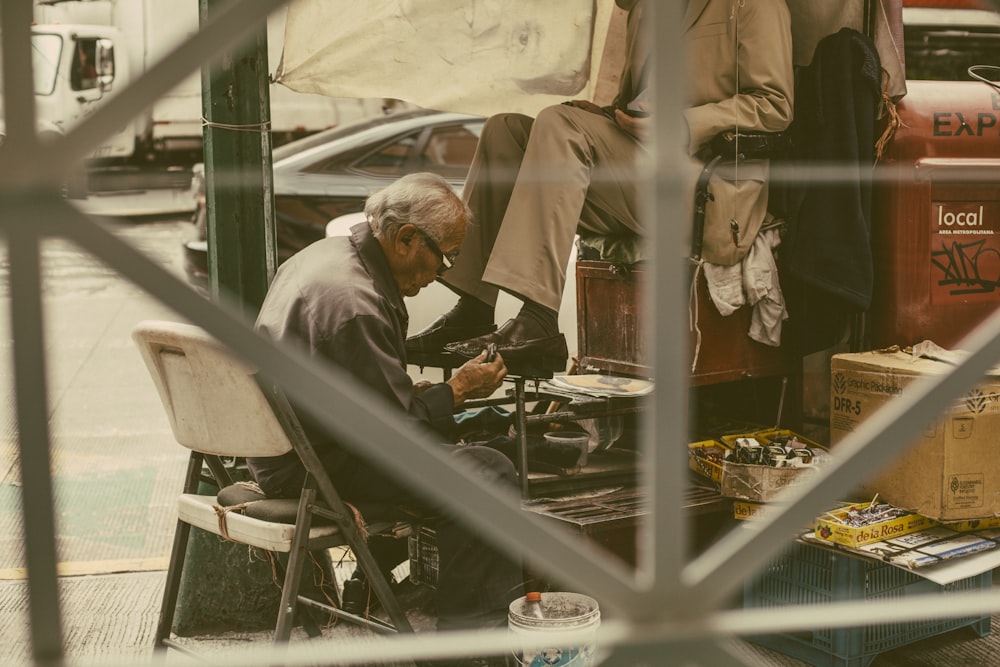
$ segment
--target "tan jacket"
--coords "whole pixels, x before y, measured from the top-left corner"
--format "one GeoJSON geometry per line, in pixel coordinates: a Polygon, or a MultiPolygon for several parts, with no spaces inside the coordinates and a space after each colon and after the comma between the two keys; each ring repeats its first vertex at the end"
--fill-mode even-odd
{"type": "Polygon", "coordinates": [[[684,19],[688,59],[688,108],[685,115],[690,133],[691,154],[695,154],[702,144],[724,130],[736,127],[749,130],[776,132],[787,128],[792,119],[794,82],[790,17],[785,0],[690,0],[684,19]]]}
{"type": "MultiPolygon", "coordinates": [[[[689,152],[694,156],[710,140],[724,130],[735,129],[750,131],[777,132],[787,129],[792,120],[794,79],[790,17],[785,0],[689,0],[684,20],[688,59],[688,107],[684,113],[690,137],[689,152]]],[[[702,256],[710,263],[729,265],[739,262],[749,250],[767,214],[767,190],[768,164],[766,160],[741,162],[737,168],[720,168],[711,182],[710,191],[714,199],[707,208],[702,256]]]]}

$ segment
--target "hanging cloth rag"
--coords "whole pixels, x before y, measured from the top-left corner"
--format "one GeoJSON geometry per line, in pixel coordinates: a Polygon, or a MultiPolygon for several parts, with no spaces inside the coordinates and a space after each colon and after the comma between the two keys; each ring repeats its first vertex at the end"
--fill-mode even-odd
{"type": "Polygon", "coordinates": [[[730,266],[717,265],[705,262],[703,266],[709,293],[716,307],[722,316],[730,315],[743,306],[749,304],[752,308],[751,322],[748,334],[751,339],[772,347],[780,346],[782,324],[788,316],[778,277],[778,271],[774,251],[780,243],[780,234],[777,225],[760,231],[746,257],[738,264],[730,266]]]}

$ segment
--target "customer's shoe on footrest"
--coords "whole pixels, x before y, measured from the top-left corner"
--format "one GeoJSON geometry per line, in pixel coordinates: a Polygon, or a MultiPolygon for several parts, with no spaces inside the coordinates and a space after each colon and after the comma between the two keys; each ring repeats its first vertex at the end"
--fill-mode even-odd
{"type": "Polygon", "coordinates": [[[467,358],[477,357],[490,343],[495,344],[507,367],[510,374],[528,377],[550,377],[552,373],[565,371],[568,359],[568,350],[564,334],[558,334],[533,338],[525,323],[518,317],[509,320],[494,332],[489,333],[473,338],[446,345],[445,350],[467,358]]]}
{"type": "Polygon", "coordinates": [[[471,338],[495,331],[496,325],[492,323],[472,323],[464,321],[449,313],[439,316],[436,320],[419,332],[407,338],[405,342],[405,349],[408,354],[439,354],[443,352],[446,344],[471,338]]]}

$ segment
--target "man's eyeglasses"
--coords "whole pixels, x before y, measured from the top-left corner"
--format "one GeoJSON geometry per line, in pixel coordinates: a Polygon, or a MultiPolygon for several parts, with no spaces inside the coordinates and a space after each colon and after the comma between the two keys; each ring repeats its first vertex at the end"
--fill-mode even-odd
{"type": "Polygon", "coordinates": [[[426,246],[434,253],[439,256],[441,264],[437,271],[437,275],[441,275],[453,267],[459,253],[457,250],[446,255],[440,248],[436,241],[428,234],[423,230],[418,227],[416,229],[421,235],[426,246]]]}

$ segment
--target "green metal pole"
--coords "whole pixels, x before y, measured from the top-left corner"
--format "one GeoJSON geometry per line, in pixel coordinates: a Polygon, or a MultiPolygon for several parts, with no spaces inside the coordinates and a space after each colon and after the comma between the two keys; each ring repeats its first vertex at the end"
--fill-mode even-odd
{"type": "MultiPolygon", "coordinates": [[[[206,187],[208,263],[212,299],[236,306],[252,321],[256,316],[276,267],[271,153],[269,85],[266,26],[262,25],[251,41],[202,69],[202,96],[206,187]]],[[[273,628],[280,599],[280,588],[272,578],[272,568],[264,553],[248,553],[248,547],[220,541],[216,536],[194,528],[188,546],[184,575],[180,587],[174,630],[180,636],[273,628]]],[[[204,23],[229,0],[199,0],[200,21],[204,23]]],[[[235,479],[249,479],[244,466],[231,470],[235,479]]],[[[215,493],[219,490],[205,486],[200,492],[215,493]]]]}
{"type": "MultiPolygon", "coordinates": [[[[271,153],[269,84],[266,26],[262,26],[254,39],[205,69],[202,76],[203,115],[207,121],[204,131],[209,272],[212,297],[216,299],[230,299],[254,319],[276,269],[275,235],[271,153]]],[[[222,0],[199,0],[201,21],[208,20],[214,8],[228,3],[222,0]]]]}

